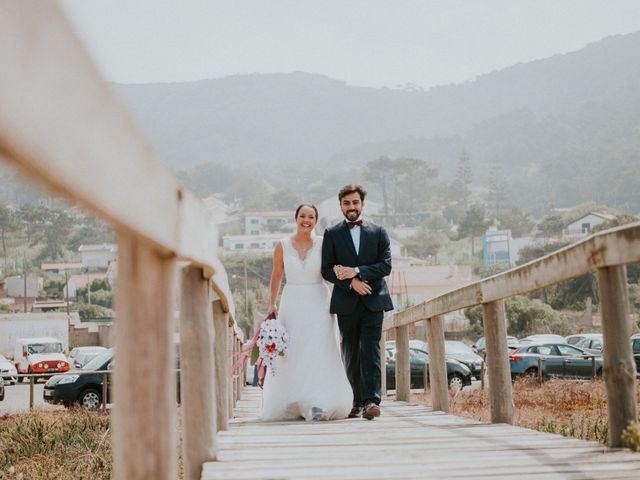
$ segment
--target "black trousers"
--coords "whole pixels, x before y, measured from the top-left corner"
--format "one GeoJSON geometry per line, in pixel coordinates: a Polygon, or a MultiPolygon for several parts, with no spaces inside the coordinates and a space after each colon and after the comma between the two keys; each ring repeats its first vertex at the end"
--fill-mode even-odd
{"type": "Polygon", "coordinates": [[[354,405],[363,406],[369,403],[381,404],[381,369],[380,344],[384,312],[373,312],[367,309],[363,303],[359,301],[353,313],[346,315],[338,315],[338,322],[342,338],[342,353],[348,379],[352,387],[354,396],[354,405]]]}

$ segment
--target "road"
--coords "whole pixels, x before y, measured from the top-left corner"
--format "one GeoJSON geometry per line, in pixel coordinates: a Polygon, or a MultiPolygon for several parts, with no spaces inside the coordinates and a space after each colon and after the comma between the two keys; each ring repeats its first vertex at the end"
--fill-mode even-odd
{"type": "MultiPolygon", "coordinates": [[[[0,414],[15,413],[29,411],[29,384],[17,384],[13,385],[5,385],[5,400],[0,402],[0,414]]],[[[42,381],[34,385],[34,408],[42,410],[55,410],[64,409],[64,407],[45,404],[43,398],[44,381],[42,381]]]]}

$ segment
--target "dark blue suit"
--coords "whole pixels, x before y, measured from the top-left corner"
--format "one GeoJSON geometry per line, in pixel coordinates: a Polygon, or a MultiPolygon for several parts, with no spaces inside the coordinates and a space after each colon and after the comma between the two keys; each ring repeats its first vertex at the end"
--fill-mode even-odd
{"type": "Polygon", "coordinates": [[[391,273],[391,258],[389,238],[384,228],[367,221],[361,226],[359,250],[357,254],[347,223],[343,221],[325,231],[322,252],[322,276],[328,281],[334,284],[330,307],[331,313],[337,314],[342,338],[342,350],[346,371],[354,393],[354,405],[364,405],[371,402],[379,405],[381,398],[381,380],[380,341],[384,311],[392,310],[393,306],[384,277],[391,273]],[[363,296],[359,295],[350,287],[351,280],[338,280],[333,270],[334,265],[358,267],[360,271],[359,278],[368,282],[372,289],[372,294],[363,296]]]}

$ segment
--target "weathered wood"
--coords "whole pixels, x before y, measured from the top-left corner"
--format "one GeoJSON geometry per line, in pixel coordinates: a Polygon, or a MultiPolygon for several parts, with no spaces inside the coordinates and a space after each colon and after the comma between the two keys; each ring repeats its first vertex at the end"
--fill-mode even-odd
{"type": "Polygon", "coordinates": [[[628,288],[626,278],[626,268],[621,266],[598,268],[598,279],[602,316],[603,344],[603,359],[604,377],[607,393],[607,401],[609,428],[609,445],[613,447],[619,447],[623,445],[621,435],[624,429],[631,423],[637,421],[635,365],[629,339],[631,335],[631,323],[629,318],[628,295],[628,288]]]}
{"type": "MultiPolygon", "coordinates": [[[[235,405],[235,383],[233,380],[233,375],[230,369],[227,371],[227,375],[229,375],[228,404],[228,411],[232,417],[234,409],[235,405]]],[[[227,336],[227,349],[226,354],[229,358],[233,359],[234,332],[233,326],[229,325],[226,330],[227,336]]]]}
{"type": "Polygon", "coordinates": [[[234,479],[299,478],[306,479],[329,478],[337,479],[482,478],[510,479],[515,475],[528,479],[599,478],[636,478],[640,469],[640,455],[627,451],[610,451],[598,444],[506,425],[489,425],[429,410],[424,406],[387,401],[383,403],[384,414],[373,422],[364,422],[360,419],[324,422],[260,422],[256,417],[261,399],[260,390],[247,387],[238,406],[230,431],[221,436],[219,460],[203,466],[203,480],[226,478],[234,479]]]}
{"type": "Polygon", "coordinates": [[[427,329],[429,349],[429,367],[432,404],[433,410],[446,412],[449,413],[448,381],[446,365],[445,352],[444,322],[442,316],[437,316],[428,320],[427,325],[427,329]]]}
{"type": "MultiPolygon", "coordinates": [[[[430,389],[430,379],[429,366],[429,362],[427,362],[424,367],[423,376],[423,389],[426,394],[430,389]]],[[[422,340],[428,345],[429,339],[429,335],[428,331],[429,327],[429,320],[424,320],[424,327],[423,336],[422,340]]]]}
{"type": "Polygon", "coordinates": [[[114,393],[115,403],[113,419],[114,478],[123,480],[140,479],[175,479],[177,474],[176,431],[176,385],[174,371],[176,354],[174,342],[173,301],[175,270],[175,258],[124,231],[118,231],[118,287],[116,295],[116,308],[118,319],[116,326],[116,348],[117,356],[114,375],[114,393]]]}
{"type": "Polygon", "coordinates": [[[486,342],[486,359],[488,372],[491,419],[493,423],[505,423],[512,424],[514,417],[514,407],[512,395],[512,387],[508,355],[505,305],[503,300],[483,304],[484,327],[486,342]]]}
{"type": "Polygon", "coordinates": [[[222,304],[219,300],[213,302],[212,308],[215,331],[215,346],[214,350],[215,360],[216,403],[217,419],[217,430],[228,430],[228,419],[230,415],[229,402],[230,362],[228,351],[229,314],[223,311],[222,304]]]}
{"type": "MultiPolygon", "coordinates": [[[[242,399],[242,394],[244,383],[244,369],[241,368],[237,370],[237,376],[236,378],[237,384],[236,388],[237,392],[237,399],[238,401],[242,399]]],[[[239,359],[242,348],[242,342],[240,338],[236,338],[236,355],[239,359]]]]}
{"type": "Polygon", "coordinates": [[[203,462],[216,460],[216,396],[214,346],[215,337],[212,308],[211,308],[209,283],[205,278],[201,268],[190,266],[183,269],[181,279],[181,301],[180,316],[182,409],[184,479],[195,480],[200,479],[203,462]]]}
{"type": "Polygon", "coordinates": [[[591,272],[594,268],[633,263],[640,263],[640,222],[600,232],[541,258],[510,270],[454,290],[393,315],[382,324],[384,330],[410,324],[417,321],[483,303],[488,303],[518,295],[524,294],[591,272]]]}
{"type": "Polygon", "coordinates": [[[386,356],[386,344],[387,334],[383,331],[381,336],[380,345],[380,353],[381,375],[381,394],[383,398],[386,396],[387,390],[387,380],[386,367],[387,363],[386,356]]]}
{"type": "Polygon", "coordinates": [[[396,364],[395,368],[396,394],[396,400],[409,401],[410,395],[410,365],[409,342],[409,334],[407,325],[396,329],[396,364]]]}

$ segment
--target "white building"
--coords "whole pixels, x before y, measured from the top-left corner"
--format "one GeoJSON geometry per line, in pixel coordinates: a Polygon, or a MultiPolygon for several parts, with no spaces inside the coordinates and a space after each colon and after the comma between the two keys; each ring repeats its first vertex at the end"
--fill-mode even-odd
{"type": "Polygon", "coordinates": [[[107,270],[110,263],[116,259],[117,255],[117,246],[114,244],[102,244],[98,245],[82,245],[78,248],[82,256],[82,267],[84,271],[94,271],[107,270]]]}
{"type": "Polygon", "coordinates": [[[590,212],[566,226],[564,233],[566,237],[582,237],[591,234],[594,227],[608,220],[614,220],[616,217],[610,214],[602,212],[590,212]]]}
{"type": "Polygon", "coordinates": [[[267,211],[257,212],[244,212],[245,226],[245,235],[257,235],[261,236],[267,234],[279,232],[293,232],[295,229],[294,211],[267,211]]]}
{"type": "Polygon", "coordinates": [[[275,247],[278,241],[285,237],[288,234],[278,233],[270,233],[272,234],[252,235],[228,235],[223,237],[223,250],[230,252],[268,251],[272,251],[275,247]]]}
{"type": "Polygon", "coordinates": [[[14,276],[5,278],[5,292],[8,297],[37,297],[39,292],[43,287],[43,279],[34,273],[27,273],[26,294],[25,296],[25,284],[23,276],[14,276]]]}

